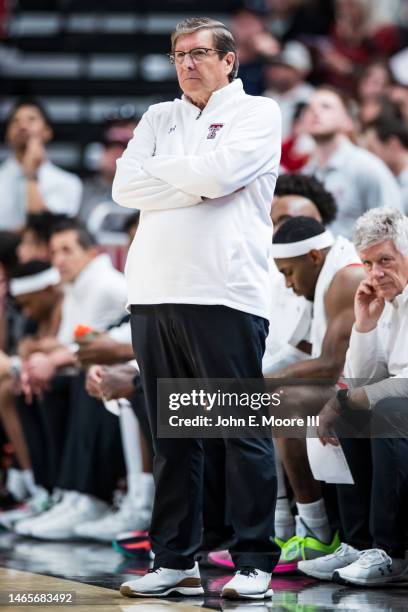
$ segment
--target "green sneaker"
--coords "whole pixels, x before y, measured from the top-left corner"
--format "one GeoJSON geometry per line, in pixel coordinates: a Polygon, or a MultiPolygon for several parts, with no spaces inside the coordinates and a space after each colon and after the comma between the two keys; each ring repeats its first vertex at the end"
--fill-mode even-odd
{"type": "Polygon", "coordinates": [[[313,559],[333,553],[341,544],[337,530],[330,544],[324,544],[317,539],[311,536],[302,537],[298,536],[294,536],[285,542],[275,537],[276,542],[281,548],[281,555],[278,563],[274,570],[274,573],[289,573],[297,570],[298,561],[313,559]]]}

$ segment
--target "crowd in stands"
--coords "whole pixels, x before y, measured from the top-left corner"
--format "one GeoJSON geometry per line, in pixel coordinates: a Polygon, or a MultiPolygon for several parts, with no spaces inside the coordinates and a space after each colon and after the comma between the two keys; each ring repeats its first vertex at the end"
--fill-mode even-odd
{"type": "MultiPolygon", "coordinates": [[[[363,398],[359,384],[353,390],[356,407],[381,406],[392,396],[398,408],[407,407],[408,344],[402,335],[407,331],[408,230],[408,24],[400,21],[402,1],[391,3],[366,0],[267,0],[247,2],[231,16],[231,27],[239,47],[240,75],[247,93],[274,97],[282,109],[283,127],[281,170],[270,212],[274,227],[270,291],[272,298],[269,335],[264,360],[264,375],[269,378],[323,378],[337,382],[342,375],[376,382],[363,398]],[[381,309],[369,318],[359,287],[366,278],[381,287],[381,309]],[[327,233],[335,237],[312,251],[292,256],[289,246],[327,233]],[[400,387],[383,387],[394,377],[400,380],[400,387]],[[380,282],[392,270],[391,288],[380,282]]],[[[105,231],[126,235],[130,244],[137,234],[140,213],[114,204],[111,190],[117,162],[137,126],[137,120],[111,122],[101,136],[102,151],[98,173],[81,179],[50,162],[46,147],[53,137],[52,122],[43,104],[29,98],[18,100],[8,116],[5,138],[11,152],[0,168],[0,434],[2,450],[0,525],[23,536],[47,540],[82,538],[111,543],[127,555],[149,550],[148,533],[154,490],[152,472],[153,446],[131,339],[125,280],[97,239],[105,231]]],[[[323,486],[312,477],[304,440],[286,438],[276,441],[279,489],[275,525],[282,553],[277,572],[300,570],[317,578],[330,579],[336,571],[345,583],[358,584],[362,550],[369,549],[370,568],[391,558],[394,562],[393,578],[407,571],[406,512],[408,508],[408,442],[406,438],[368,440],[356,447],[354,439],[343,445],[355,485],[323,486]],[[301,544],[300,557],[289,555],[293,537],[301,544]]],[[[233,562],[209,529],[204,538],[210,558],[213,564],[229,569],[233,562]]],[[[324,407],[323,424],[331,425],[330,394],[321,389],[321,402],[310,401],[316,414],[324,407]]],[[[225,534],[231,529],[225,516],[225,534]]]]}

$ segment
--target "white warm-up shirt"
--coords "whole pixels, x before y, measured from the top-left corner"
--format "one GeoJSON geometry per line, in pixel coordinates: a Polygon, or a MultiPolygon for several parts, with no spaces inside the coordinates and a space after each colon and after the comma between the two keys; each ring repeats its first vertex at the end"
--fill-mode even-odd
{"type": "Polygon", "coordinates": [[[214,92],[203,111],[184,98],[151,106],[143,117],[117,166],[113,187],[113,198],[119,205],[142,210],[139,228],[129,252],[126,267],[129,304],[187,303],[192,304],[219,304],[267,318],[269,313],[269,253],[272,237],[270,211],[280,159],[281,137],[280,109],[272,99],[245,95],[241,80],[237,80],[214,92]]]}
{"type": "Polygon", "coordinates": [[[366,333],[359,332],[353,327],[346,359],[345,375],[352,380],[348,383],[350,387],[357,387],[363,385],[371,407],[384,398],[397,397],[408,398],[408,285],[404,291],[391,302],[387,301],[383,312],[375,329],[366,333]]]}
{"type": "Polygon", "coordinates": [[[64,286],[64,295],[61,322],[58,334],[58,338],[61,343],[70,344],[74,339],[74,331],[76,326],[80,324],[86,325],[97,331],[103,331],[118,320],[125,314],[126,292],[126,283],[123,274],[114,268],[108,255],[102,254],[94,258],[82,271],[74,282],[64,286]]]}

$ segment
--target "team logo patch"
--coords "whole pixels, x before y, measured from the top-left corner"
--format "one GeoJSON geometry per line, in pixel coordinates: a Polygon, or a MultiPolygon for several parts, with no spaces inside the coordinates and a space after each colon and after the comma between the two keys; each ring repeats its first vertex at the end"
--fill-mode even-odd
{"type": "Polygon", "coordinates": [[[208,136],[207,134],[207,139],[215,139],[216,136],[218,131],[222,128],[224,124],[220,123],[214,123],[216,124],[211,124],[208,129],[209,129],[208,136]]]}

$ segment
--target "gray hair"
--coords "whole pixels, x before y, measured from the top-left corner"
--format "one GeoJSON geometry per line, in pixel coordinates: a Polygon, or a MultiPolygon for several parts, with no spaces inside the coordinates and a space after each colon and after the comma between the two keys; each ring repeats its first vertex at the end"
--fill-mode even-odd
{"type": "Polygon", "coordinates": [[[408,256],[408,217],[396,209],[388,208],[375,208],[368,211],[358,219],[354,228],[353,239],[357,251],[361,251],[373,245],[389,240],[393,241],[396,248],[403,256],[408,256]]]}
{"type": "Polygon", "coordinates": [[[185,35],[193,33],[200,30],[210,30],[213,35],[213,43],[215,48],[219,50],[219,54],[220,59],[229,52],[233,52],[235,56],[233,67],[228,77],[231,83],[237,76],[239,65],[235,40],[232,34],[222,22],[206,17],[195,17],[193,18],[187,18],[177,24],[171,36],[171,51],[174,52],[176,42],[179,37],[185,35]]]}

